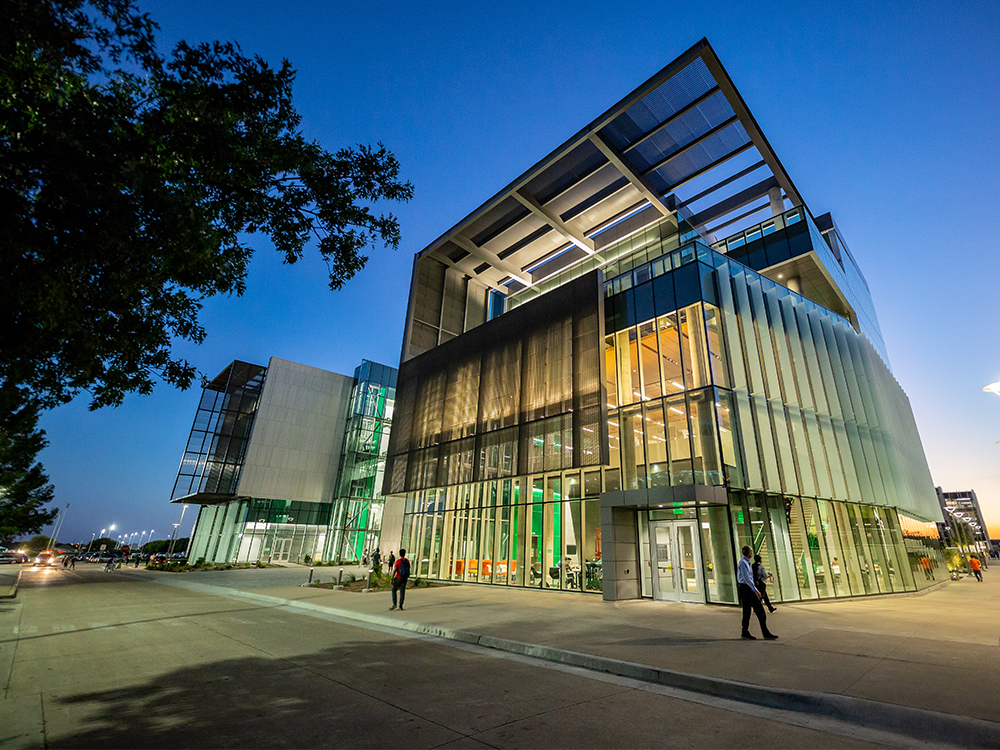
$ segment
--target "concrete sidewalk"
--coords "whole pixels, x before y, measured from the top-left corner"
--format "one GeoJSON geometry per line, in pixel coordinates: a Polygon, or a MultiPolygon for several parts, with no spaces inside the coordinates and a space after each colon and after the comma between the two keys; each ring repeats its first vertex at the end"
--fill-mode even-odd
{"type": "Polygon", "coordinates": [[[969,577],[918,596],[898,596],[816,603],[781,604],[768,623],[781,638],[775,642],[740,640],[740,612],[738,608],[643,601],[608,603],[589,595],[467,585],[410,590],[404,612],[388,612],[389,594],[365,594],[283,585],[267,586],[269,570],[234,577],[227,574],[149,574],[162,583],[201,584],[222,590],[243,591],[318,607],[375,616],[596,656],[635,664],[777,688],[855,697],[991,721],[1000,718],[1000,625],[992,608],[1000,593],[1000,572],[987,571],[983,585],[969,577]]]}

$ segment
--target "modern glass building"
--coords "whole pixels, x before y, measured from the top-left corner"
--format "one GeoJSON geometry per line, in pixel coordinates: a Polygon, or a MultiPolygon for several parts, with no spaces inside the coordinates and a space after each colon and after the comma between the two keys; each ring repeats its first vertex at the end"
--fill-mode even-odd
{"type": "Polygon", "coordinates": [[[298,562],[305,559],[354,561],[377,544],[382,499],[379,493],[391,421],[396,369],[365,360],[355,371],[354,378],[272,357],[267,367],[236,361],[205,386],[172,495],[172,502],[199,505],[199,512],[189,549],[189,559],[224,563],[267,562],[298,562]]]}
{"type": "Polygon", "coordinates": [[[738,549],[750,544],[775,575],[777,599],[796,600],[910,591],[932,583],[925,570],[944,571],[941,548],[928,533],[941,514],[908,400],[893,376],[866,281],[832,217],[810,212],[708,42],[704,39],[541,161],[416,256],[398,384],[399,400],[386,470],[383,546],[408,548],[418,576],[490,584],[601,593],[608,600],[640,598],[735,604],[738,549]]]}

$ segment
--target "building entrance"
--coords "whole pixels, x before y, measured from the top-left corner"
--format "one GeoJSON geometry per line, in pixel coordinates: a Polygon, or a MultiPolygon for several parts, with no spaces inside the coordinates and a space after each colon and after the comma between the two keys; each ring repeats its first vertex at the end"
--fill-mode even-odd
{"type": "Polygon", "coordinates": [[[652,579],[654,599],[673,601],[705,602],[705,597],[697,521],[691,520],[649,522],[653,574],[652,579]]]}
{"type": "Polygon", "coordinates": [[[292,538],[277,538],[274,542],[273,560],[276,562],[288,562],[290,551],[292,544],[292,538]]]}

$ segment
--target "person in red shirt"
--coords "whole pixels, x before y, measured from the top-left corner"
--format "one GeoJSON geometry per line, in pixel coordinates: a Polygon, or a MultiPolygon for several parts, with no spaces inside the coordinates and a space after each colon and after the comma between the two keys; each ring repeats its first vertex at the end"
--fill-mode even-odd
{"type": "Polygon", "coordinates": [[[970,556],[969,560],[973,573],[976,577],[979,582],[983,582],[983,579],[981,571],[981,565],[979,560],[974,556],[970,556]]]}
{"type": "Polygon", "coordinates": [[[403,606],[405,595],[406,584],[410,574],[410,562],[406,557],[406,549],[400,549],[400,557],[395,563],[393,567],[391,583],[392,589],[392,605],[389,610],[397,610],[397,591],[399,592],[398,609],[403,610],[403,606]]]}

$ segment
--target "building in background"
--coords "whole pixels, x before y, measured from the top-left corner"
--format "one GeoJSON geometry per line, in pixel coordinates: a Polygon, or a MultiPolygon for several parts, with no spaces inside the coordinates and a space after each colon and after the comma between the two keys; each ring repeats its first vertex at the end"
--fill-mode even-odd
{"type": "Polygon", "coordinates": [[[943,522],[938,524],[940,536],[946,548],[956,550],[958,559],[953,561],[955,567],[967,568],[967,558],[971,553],[982,557],[987,556],[993,547],[981,509],[974,490],[945,492],[938,486],[936,492],[943,516],[943,522]]]}
{"type": "Polygon", "coordinates": [[[892,375],[867,283],[833,219],[810,211],[707,41],[702,40],[420,252],[415,260],[398,382],[399,400],[386,469],[383,545],[408,548],[417,576],[448,580],[602,593],[605,599],[651,598],[684,601],[736,603],[735,567],[741,545],[750,545],[776,577],[774,597],[791,600],[912,591],[944,573],[942,550],[926,535],[942,517],[907,397],[892,375]]]}
{"type": "Polygon", "coordinates": [[[369,544],[377,544],[381,497],[374,491],[382,468],[392,412],[394,369],[363,360],[354,378],[273,357],[266,366],[235,361],[205,386],[172,495],[172,502],[200,506],[188,554],[191,560],[202,558],[212,562],[297,562],[306,558],[358,560],[369,544]],[[374,443],[363,440],[367,424],[380,436],[374,443]]]}

